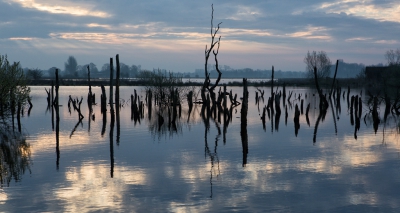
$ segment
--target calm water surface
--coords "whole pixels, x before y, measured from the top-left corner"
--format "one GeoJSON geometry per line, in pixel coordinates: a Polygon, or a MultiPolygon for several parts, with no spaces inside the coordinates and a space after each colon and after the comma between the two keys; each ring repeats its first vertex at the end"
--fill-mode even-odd
{"type": "MultiPolygon", "coordinates": [[[[157,125],[157,116],[154,112],[150,121],[145,107],[145,118],[138,122],[131,120],[130,96],[135,88],[144,98],[144,87],[121,87],[121,99],[126,102],[121,110],[119,135],[116,125],[111,128],[109,110],[103,134],[103,118],[100,112],[100,103],[94,107],[95,120],[90,120],[86,100],[88,87],[60,87],[60,113],[59,160],[56,151],[56,133],[53,129],[51,110],[47,111],[46,93],[44,87],[31,87],[33,107],[29,117],[25,114],[22,118],[22,129],[27,135],[26,141],[30,146],[30,162],[20,180],[4,184],[0,189],[0,212],[88,212],[93,211],[166,212],[318,212],[324,211],[333,212],[396,212],[400,211],[400,151],[398,117],[391,115],[383,122],[384,106],[380,108],[381,122],[375,134],[371,115],[364,116],[369,110],[366,104],[368,98],[363,95],[363,110],[359,129],[355,139],[355,126],[351,122],[345,98],[341,98],[341,110],[329,108],[325,118],[319,121],[315,144],[313,140],[314,130],[319,114],[313,89],[289,88],[293,92],[292,107],[288,107],[288,117],[285,123],[285,110],[282,105],[282,115],[278,118],[267,119],[264,128],[259,113],[267,102],[270,92],[269,88],[262,88],[265,92],[265,103],[261,102],[259,108],[255,103],[255,88],[249,88],[249,106],[247,132],[248,140],[248,154],[243,152],[240,121],[240,105],[233,110],[233,117],[224,134],[224,125],[211,120],[207,128],[200,115],[200,107],[194,107],[189,119],[187,107],[183,106],[182,115],[175,131],[168,127],[167,117],[161,129],[157,125]],[[293,119],[295,104],[300,105],[300,101],[294,99],[300,94],[304,102],[304,110],[310,102],[309,125],[304,114],[300,116],[300,128],[296,137],[293,119]],[[78,124],[78,113],[72,110],[70,115],[67,106],[69,97],[85,97],[81,108],[85,118],[78,124]]],[[[227,87],[242,97],[242,87],[227,87]]],[[[101,89],[95,86],[96,102],[100,102],[101,89]]],[[[353,90],[352,95],[360,94],[361,90],[353,90]]]]}

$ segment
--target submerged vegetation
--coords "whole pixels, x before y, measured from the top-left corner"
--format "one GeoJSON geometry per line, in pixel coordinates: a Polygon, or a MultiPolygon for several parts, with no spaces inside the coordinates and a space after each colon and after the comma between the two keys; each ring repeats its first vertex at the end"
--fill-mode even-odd
{"type": "MultiPolygon", "coordinates": [[[[23,71],[18,62],[10,63],[7,58],[8,57],[0,54],[0,188],[4,185],[9,185],[11,180],[19,181],[26,170],[29,170],[30,160],[30,147],[26,140],[25,135],[21,130],[20,116],[23,112],[24,105],[31,104],[29,98],[30,89],[27,85],[27,79],[23,71]],[[15,130],[14,120],[15,114],[18,122],[18,131],[15,130]]],[[[29,107],[28,115],[29,114],[31,107],[29,107]]]]}
{"type": "Polygon", "coordinates": [[[16,113],[17,108],[19,109],[28,102],[29,98],[30,89],[27,85],[27,79],[23,71],[18,62],[10,63],[7,58],[8,57],[0,54],[0,115],[3,119],[12,116],[16,113]]]}
{"type": "Polygon", "coordinates": [[[3,127],[0,131],[0,187],[9,186],[10,182],[13,180],[17,182],[21,180],[22,176],[26,171],[30,172],[31,156],[30,144],[26,142],[24,134],[18,132],[14,132],[11,130],[3,127]]]}

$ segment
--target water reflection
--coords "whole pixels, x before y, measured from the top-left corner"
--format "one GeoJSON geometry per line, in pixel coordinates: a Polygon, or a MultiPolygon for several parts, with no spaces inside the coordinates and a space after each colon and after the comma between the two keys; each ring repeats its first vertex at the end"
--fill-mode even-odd
{"type": "Polygon", "coordinates": [[[210,198],[214,197],[213,196],[213,174],[216,174],[217,179],[220,174],[220,168],[218,154],[217,152],[218,142],[221,135],[220,127],[219,127],[218,123],[215,123],[216,127],[218,131],[218,135],[215,138],[215,140],[213,152],[211,152],[209,146],[208,147],[207,135],[207,131],[206,129],[205,136],[205,157],[207,156],[209,157],[211,166],[210,171],[210,198]],[[216,171],[215,168],[215,162],[217,165],[216,171]]]}
{"type": "MultiPolygon", "coordinates": [[[[350,118],[350,97],[358,95],[359,91],[349,94],[349,111],[340,115],[340,106],[337,95],[330,102],[331,112],[320,111],[318,107],[319,98],[312,95],[313,89],[293,89],[290,101],[280,97],[285,111],[285,125],[279,125],[281,116],[277,114],[281,106],[277,105],[279,89],[274,93],[273,110],[264,106],[259,92],[258,99],[254,98],[256,88],[249,88],[249,100],[246,123],[241,122],[243,114],[227,101],[227,106],[217,110],[216,116],[208,116],[207,109],[202,113],[201,106],[194,103],[191,110],[183,102],[180,117],[178,106],[176,119],[173,123],[173,108],[154,105],[149,110],[149,98],[139,98],[144,101],[140,122],[130,121],[131,109],[121,107],[120,130],[116,129],[110,112],[104,113],[102,122],[92,122],[89,135],[86,124],[76,129],[71,140],[68,136],[78,120],[74,111],[70,117],[65,109],[61,108],[59,140],[63,141],[63,167],[56,173],[54,167],[47,169],[47,155],[54,159],[54,134],[51,130],[50,115],[44,115],[47,126],[40,130],[30,130],[31,134],[38,134],[37,139],[31,141],[35,165],[33,172],[42,173],[53,178],[46,179],[38,174],[32,175],[32,181],[23,181],[21,189],[32,188],[32,196],[43,198],[38,201],[27,200],[28,206],[49,206],[55,199],[41,194],[50,190],[59,202],[59,209],[45,208],[39,211],[55,211],[61,209],[65,211],[122,211],[128,209],[135,211],[144,211],[154,208],[158,211],[173,210],[213,211],[261,211],[266,209],[280,211],[334,211],[347,210],[354,205],[363,205],[368,209],[377,206],[390,210],[398,208],[398,196],[391,188],[400,187],[396,171],[398,160],[398,119],[394,112],[378,123],[374,119],[373,113],[384,118],[384,102],[376,102],[376,112],[372,112],[375,104],[368,105],[366,97],[358,96],[358,107],[353,101],[353,127],[350,118]],[[309,143],[311,138],[315,142],[313,146],[309,143]],[[317,203],[314,205],[304,205],[304,203],[317,203]],[[120,145],[114,147],[114,140],[120,145]],[[305,114],[300,113],[305,106],[305,114]],[[101,137],[107,132],[109,137],[101,137]],[[247,155],[251,145],[251,155],[247,155]],[[271,205],[265,205],[267,199],[271,205]],[[268,129],[276,130],[271,133],[268,129]]],[[[20,210],[17,205],[11,205],[18,192],[11,190],[7,192],[6,209],[20,210]]],[[[121,89],[121,98],[129,97],[135,90],[128,87],[121,89]]],[[[35,107],[30,118],[21,121],[31,129],[28,122],[37,122],[35,107]]],[[[138,97],[145,97],[145,90],[135,87],[138,97]]],[[[66,92],[60,95],[66,100],[69,94],[82,95],[78,93],[66,92]]],[[[233,88],[231,94],[242,93],[242,88],[233,88]]],[[[83,107],[83,114],[90,115],[87,107],[83,107]]],[[[98,108],[93,107],[94,113],[100,113],[98,108]]]]}
{"type": "Polygon", "coordinates": [[[109,138],[110,142],[109,141],[110,147],[110,177],[113,178],[114,176],[114,146],[113,142],[114,138],[113,139],[114,127],[114,116],[115,115],[111,114],[110,130],[109,134],[109,138]]]}
{"type": "Polygon", "coordinates": [[[11,181],[13,180],[17,182],[21,181],[22,177],[26,171],[32,172],[30,167],[31,163],[31,148],[29,143],[27,143],[26,138],[23,133],[13,131],[7,124],[3,123],[0,127],[0,177],[0,183],[1,189],[4,185],[9,186],[11,181]]]}
{"type": "MultiPolygon", "coordinates": [[[[119,175],[111,180],[103,175],[107,173],[107,166],[97,162],[86,162],[76,167],[70,167],[65,173],[65,181],[66,187],[62,190],[57,190],[53,192],[57,200],[66,204],[62,206],[63,211],[73,212],[88,211],[120,211],[126,209],[123,207],[130,204],[124,199],[124,195],[129,188],[143,186],[148,184],[148,175],[145,169],[130,167],[122,167],[117,169],[116,171],[119,175]]],[[[140,200],[133,199],[136,204],[134,205],[130,205],[130,211],[138,211],[142,208],[136,203],[140,200]]],[[[135,193],[140,194],[140,192],[136,192],[135,193]]]]}

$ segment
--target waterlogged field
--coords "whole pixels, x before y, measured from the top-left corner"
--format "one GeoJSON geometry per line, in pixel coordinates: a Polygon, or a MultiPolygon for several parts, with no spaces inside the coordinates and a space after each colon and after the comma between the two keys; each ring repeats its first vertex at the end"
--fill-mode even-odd
{"type": "MultiPolygon", "coordinates": [[[[145,105],[143,118],[134,120],[131,114],[130,98],[135,89],[145,102],[144,87],[120,87],[120,95],[122,102],[119,124],[111,125],[110,109],[104,119],[100,111],[100,87],[92,87],[98,104],[93,108],[94,116],[90,116],[86,101],[88,87],[60,87],[60,110],[59,143],[56,142],[56,129],[52,120],[52,110],[47,110],[45,86],[31,87],[33,107],[29,116],[25,113],[21,119],[22,131],[26,136],[26,147],[21,155],[28,156],[26,165],[17,168],[18,178],[7,181],[5,175],[0,190],[0,212],[78,212],[101,211],[158,212],[311,212],[315,211],[398,212],[400,208],[400,162],[399,121],[397,116],[391,113],[384,119],[384,105],[379,106],[380,123],[373,120],[364,90],[352,90],[351,95],[361,95],[362,105],[361,117],[352,115],[346,96],[340,97],[340,105],[336,100],[331,103],[326,115],[320,116],[315,90],[304,88],[286,88],[293,93],[290,102],[280,103],[281,113],[266,113],[265,124],[261,119],[263,109],[271,93],[269,88],[258,88],[265,91],[264,99],[256,105],[255,96],[256,88],[249,87],[249,106],[246,133],[240,127],[240,105],[232,109],[232,119],[227,123],[204,119],[200,115],[201,105],[195,105],[189,116],[186,102],[182,108],[181,115],[174,125],[169,124],[167,112],[158,112],[154,105],[151,117],[145,105]],[[68,96],[84,98],[81,108],[84,119],[80,122],[76,111],[68,109],[68,96]],[[294,123],[295,106],[301,107],[301,98],[304,102],[298,125],[294,123]],[[160,126],[159,115],[163,115],[165,122],[160,126]],[[307,120],[305,113],[308,103],[310,107],[307,120]]],[[[244,94],[241,87],[227,87],[240,97],[244,94]]],[[[22,158],[18,154],[15,159],[22,158]]]]}

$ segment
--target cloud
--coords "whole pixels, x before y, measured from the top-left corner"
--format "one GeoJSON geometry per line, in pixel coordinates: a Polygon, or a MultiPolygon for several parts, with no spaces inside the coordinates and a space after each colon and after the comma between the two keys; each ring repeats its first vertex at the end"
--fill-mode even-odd
{"type": "Polygon", "coordinates": [[[241,5],[235,7],[234,10],[233,14],[227,16],[226,19],[239,20],[251,21],[255,21],[258,17],[262,17],[263,15],[262,11],[259,9],[254,7],[241,5]]]}
{"type": "Polygon", "coordinates": [[[103,11],[94,10],[94,6],[90,4],[86,3],[79,3],[79,4],[67,1],[57,1],[35,0],[11,0],[15,3],[20,5],[24,8],[32,9],[45,12],[56,14],[65,14],[75,16],[92,16],[96,17],[105,18],[111,17],[111,14],[103,11]]]}
{"type": "Polygon", "coordinates": [[[292,33],[287,34],[285,35],[291,37],[296,38],[313,39],[330,40],[333,38],[325,32],[329,31],[327,28],[323,27],[321,27],[307,26],[305,31],[300,31],[292,33]]]}
{"type": "Polygon", "coordinates": [[[320,5],[317,9],[324,11],[328,13],[336,13],[338,14],[343,13],[359,17],[381,21],[387,21],[396,22],[400,23],[400,4],[398,1],[389,3],[385,5],[379,5],[375,2],[371,0],[340,0],[333,2],[325,2],[320,5]]]}
{"type": "Polygon", "coordinates": [[[20,40],[29,41],[34,39],[36,38],[28,37],[11,37],[13,38],[9,38],[9,40],[20,40]]]}

